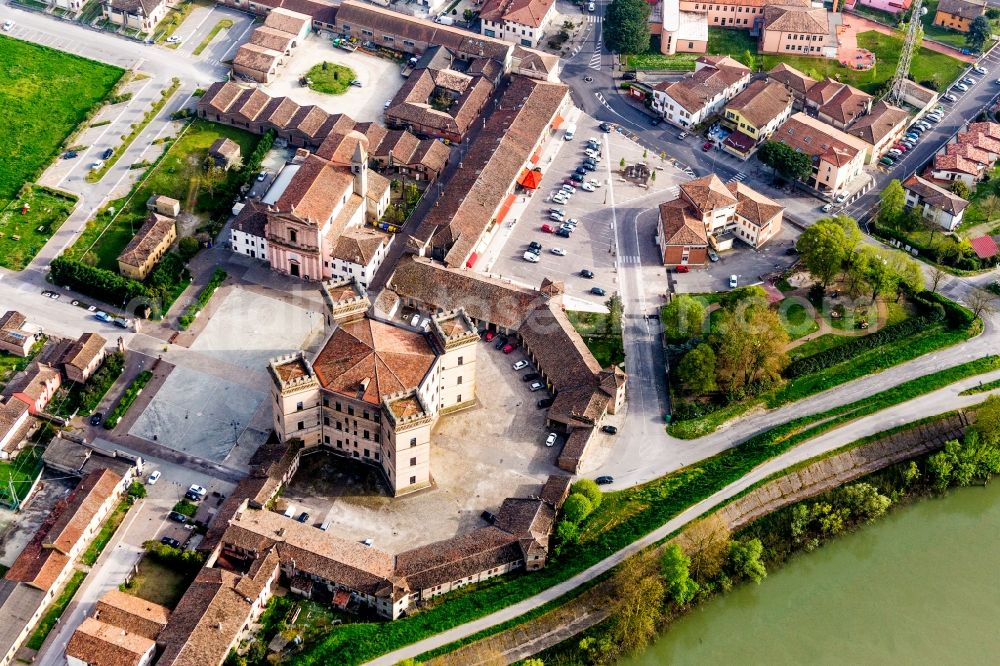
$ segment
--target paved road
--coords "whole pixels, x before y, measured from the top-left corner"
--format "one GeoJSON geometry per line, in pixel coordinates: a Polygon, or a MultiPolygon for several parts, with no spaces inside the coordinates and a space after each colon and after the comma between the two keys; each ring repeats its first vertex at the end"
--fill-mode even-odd
{"type": "Polygon", "coordinates": [[[399,661],[445,645],[519,616],[561,596],[604,573],[632,555],[664,538],[693,520],[772,474],[828,451],[832,451],[860,438],[921,417],[938,414],[977,403],[983,399],[984,395],[958,396],[959,392],[977,384],[981,379],[985,381],[1000,378],[1000,370],[980,377],[965,380],[915,400],[858,420],[822,435],[764,463],[745,476],[706,499],[690,507],[656,530],[577,575],[538,594],[494,613],[369,661],[370,666],[391,666],[399,661]]]}

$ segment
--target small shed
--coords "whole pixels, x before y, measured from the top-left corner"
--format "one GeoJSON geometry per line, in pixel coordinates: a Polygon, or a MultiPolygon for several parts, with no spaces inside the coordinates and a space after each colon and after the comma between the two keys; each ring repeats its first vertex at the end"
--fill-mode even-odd
{"type": "Polygon", "coordinates": [[[146,206],[148,210],[165,216],[176,217],[180,214],[180,202],[173,198],[162,195],[153,194],[147,201],[146,206]]]}
{"type": "Polygon", "coordinates": [[[239,144],[228,138],[219,138],[210,146],[208,154],[219,168],[228,169],[239,164],[241,156],[241,150],[239,144]]]}

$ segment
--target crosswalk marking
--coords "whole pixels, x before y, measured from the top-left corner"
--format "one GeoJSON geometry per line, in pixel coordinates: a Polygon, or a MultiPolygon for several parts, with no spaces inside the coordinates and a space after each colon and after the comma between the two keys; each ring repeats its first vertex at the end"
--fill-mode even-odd
{"type": "Polygon", "coordinates": [[[601,70],[601,63],[602,57],[600,53],[596,53],[592,55],[589,64],[589,68],[597,70],[601,70]]]}
{"type": "Polygon", "coordinates": [[[640,263],[640,257],[637,255],[621,255],[621,263],[624,264],[636,264],[636,265],[640,263]]]}
{"type": "Polygon", "coordinates": [[[590,14],[592,15],[588,15],[587,19],[588,19],[587,23],[599,23],[602,21],[602,17],[600,15],[596,15],[590,14]]]}
{"type": "Polygon", "coordinates": [[[726,182],[730,183],[735,181],[742,182],[746,177],[746,173],[740,172],[735,175],[726,182]]]}

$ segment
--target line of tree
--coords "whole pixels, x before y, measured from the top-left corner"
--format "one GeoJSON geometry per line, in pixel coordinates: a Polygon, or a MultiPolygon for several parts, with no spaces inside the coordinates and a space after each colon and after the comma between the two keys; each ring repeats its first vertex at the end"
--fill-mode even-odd
{"type": "Polygon", "coordinates": [[[649,27],[650,5],[644,0],[612,0],[605,12],[603,27],[603,37],[605,45],[614,53],[623,54],[640,54],[648,51],[650,44],[650,31],[649,27]]]}
{"type": "Polygon", "coordinates": [[[144,284],[111,271],[91,266],[59,256],[50,263],[50,277],[55,284],[69,287],[74,290],[110,304],[126,303],[138,299],[147,299],[152,295],[144,284]]]}
{"type": "Polygon", "coordinates": [[[786,179],[794,181],[806,181],[812,172],[812,156],[798,151],[782,142],[776,141],[768,141],[760,146],[756,154],[758,160],[772,168],[772,175],[776,181],[778,174],[786,179]]]}

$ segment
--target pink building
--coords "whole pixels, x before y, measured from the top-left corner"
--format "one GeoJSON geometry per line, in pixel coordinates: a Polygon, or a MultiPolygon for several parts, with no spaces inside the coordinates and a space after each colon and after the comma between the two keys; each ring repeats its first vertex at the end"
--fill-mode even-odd
{"type": "Polygon", "coordinates": [[[893,14],[898,14],[907,10],[911,7],[912,0],[857,0],[848,4],[848,8],[852,9],[858,4],[874,9],[893,14]]]}

